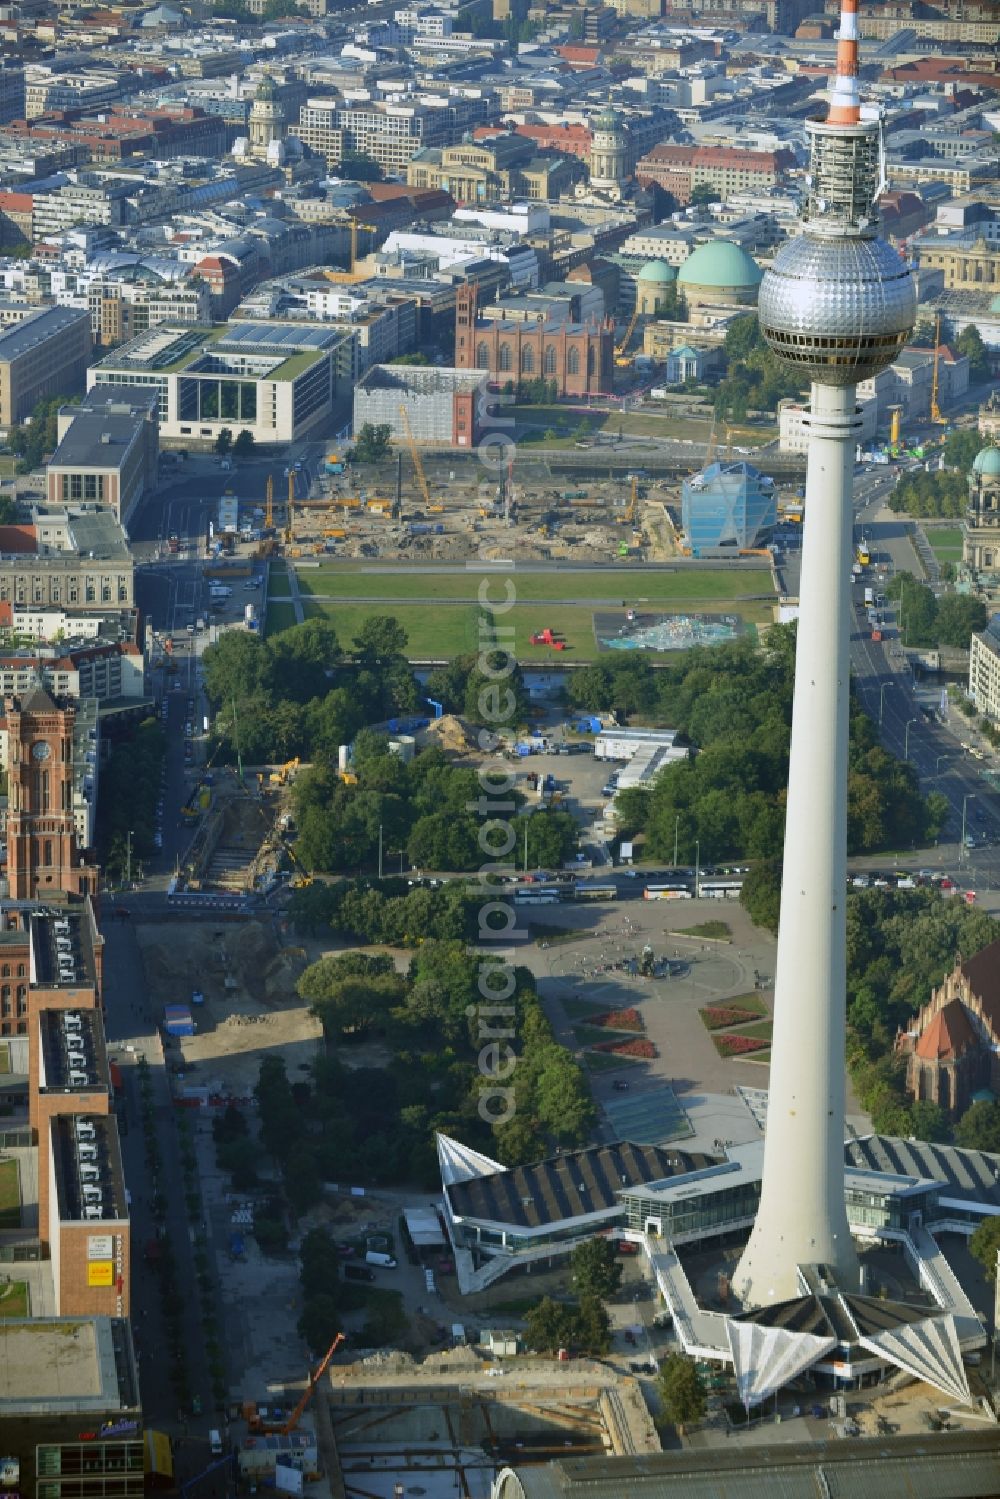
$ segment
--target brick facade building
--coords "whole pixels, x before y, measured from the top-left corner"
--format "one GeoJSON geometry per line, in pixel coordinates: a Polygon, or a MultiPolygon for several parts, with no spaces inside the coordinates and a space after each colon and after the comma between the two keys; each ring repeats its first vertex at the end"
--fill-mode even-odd
{"type": "Polygon", "coordinates": [[[457,290],[455,364],[458,369],[487,371],[491,379],[500,385],[539,378],[555,380],[559,397],[611,392],[613,379],[614,325],[609,318],[593,324],[506,321],[502,319],[480,319],[477,315],[477,287],[473,283],[457,290]]]}
{"type": "Polygon", "coordinates": [[[965,1112],[978,1090],[1000,1091],[1000,942],[995,942],[969,959],[960,958],[897,1042],[897,1050],[907,1058],[907,1089],[915,1099],[932,1102],[955,1115],[965,1112]]]}

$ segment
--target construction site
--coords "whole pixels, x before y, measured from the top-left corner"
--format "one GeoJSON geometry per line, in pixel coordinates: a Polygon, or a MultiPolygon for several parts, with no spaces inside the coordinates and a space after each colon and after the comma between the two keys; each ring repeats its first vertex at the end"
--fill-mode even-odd
{"type": "MultiPolygon", "coordinates": [[[[681,483],[692,472],[735,453],[713,422],[696,461],[653,440],[630,439],[627,446],[601,433],[558,450],[533,452],[529,443],[518,444],[515,458],[503,463],[504,452],[515,453],[512,440],[491,451],[488,466],[476,452],[420,448],[404,407],[398,449],[381,461],[349,470],[341,453],[330,452],[307,497],[295,497],[294,474],[268,551],[282,546],[287,557],[462,559],[514,554],[519,560],[572,560],[590,564],[625,559],[661,562],[690,556],[681,530],[681,483]]],[[[762,468],[787,488],[786,501],[793,502],[803,467],[801,459],[770,450],[757,456],[762,468]]],[[[269,491],[267,513],[269,530],[274,512],[269,491]]]]}

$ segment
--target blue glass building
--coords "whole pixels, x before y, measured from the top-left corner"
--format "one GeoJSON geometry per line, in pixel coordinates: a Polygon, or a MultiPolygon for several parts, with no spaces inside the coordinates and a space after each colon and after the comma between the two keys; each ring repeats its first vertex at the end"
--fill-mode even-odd
{"type": "Polygon", "coordinates": [[[777,519],[775,482],[744,461],[711,464],[703,471],[684,482],[682,489],[682,524],[687,543],[694,557],[710,555],[722,549],[739,550],[764,546],[770,539],[777,519]]]}

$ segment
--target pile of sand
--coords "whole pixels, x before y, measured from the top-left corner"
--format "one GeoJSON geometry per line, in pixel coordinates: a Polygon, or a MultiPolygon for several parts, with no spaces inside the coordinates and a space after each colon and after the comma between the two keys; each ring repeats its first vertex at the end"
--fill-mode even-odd
{"type": "Polygon", "coordinates": [[[436,746],[447,752],[462,754],[474,747],[474,741],[462,721],[455,715],[447,714],[433,721],[417,735],[418,742],[421,748],[436,746]]]}

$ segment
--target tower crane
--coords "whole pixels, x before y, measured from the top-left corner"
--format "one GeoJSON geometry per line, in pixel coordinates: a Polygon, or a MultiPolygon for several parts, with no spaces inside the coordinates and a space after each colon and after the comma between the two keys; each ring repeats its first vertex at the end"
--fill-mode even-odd
{"type": "Polygon", "coordinates": [[[933,365],[932,388],[930,406],[930,420],[936,424],[943,424],[946,420],[942,414],[939,403],[939,372],[940,350],[941,316],[937,314],[935,320],[935,340],[933,365]]]}
{"type": "Polygon", "coordinates": [[[399,408],[405,433],[405,438],[420,488],[425,507],[429,509],[432,503],[428,485],[416,441],[413,434],[408,412],[405,404],[401,403],[399,408]]]}
{"type": "Polygon", "coordinates": [[[354,276],[357,258],[357,235],[359,229],[371,234],[376,233],[374,225],[360,223],[352,216],[348,221],[350,228],[350,274],[354,276]]]}
{"type": "Polygon", "coordinates": [[[627,366],[630,361],[626,352],[631,341],[640,315],[638,297],[637,295],[636,305],[634,309],[625,334],[615,351],[615,363],[620,367],[627,366]]]}
{"type": "Polygon", "coordinates": [[[264,524],[265,531],[273,530],[273,476],[269,474],[267,479],[264,524]]]}
{"type": "Polygon", "coordinates": [[[285,544],[290,546],[293,539],[293,515],[295,480],[295,472],[293,467],[289,467],[286,513],[286,522],[284,536],[285,544]]]}

